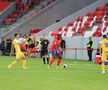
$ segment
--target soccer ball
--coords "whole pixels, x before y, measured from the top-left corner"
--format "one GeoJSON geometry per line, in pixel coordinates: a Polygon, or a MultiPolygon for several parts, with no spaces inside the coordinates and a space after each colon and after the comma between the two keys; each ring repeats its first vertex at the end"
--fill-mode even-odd
{"type": "Polygon", "coordinates": [[[64,63],[63,68],[67,68],[67,64],[65,64],[64,63]]]}

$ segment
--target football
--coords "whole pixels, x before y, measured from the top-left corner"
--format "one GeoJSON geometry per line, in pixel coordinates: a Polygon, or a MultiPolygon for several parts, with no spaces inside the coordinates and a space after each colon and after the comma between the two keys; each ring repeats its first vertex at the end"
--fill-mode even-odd
{"type": "Polygon", "coordinates": [[[63,68],[67,68],[67,64],[65,64],[64,63],[63,68]]]}

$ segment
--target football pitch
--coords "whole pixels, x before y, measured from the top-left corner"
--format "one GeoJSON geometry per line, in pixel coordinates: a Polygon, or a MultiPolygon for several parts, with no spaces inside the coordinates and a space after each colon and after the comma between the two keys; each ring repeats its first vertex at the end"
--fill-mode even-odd
{"type": "Polygon", "coordinates": [[[21,67],[21,61],[17,64],[12,67],[13,68],[9,70],[7,67],[15,58],[16,57],[6,56],[0,56],[0,90],[108,90],[108,68],[106,74],[102,75],[100,65],[97,65],[92,62],[84,61],[66,60],[62,60],[61,66],[58,70],[55,66],[56,66],[56,60],[55,62],[52,69],[48,69],[47,67],[48,67],[47,65],[43,65],[41,59],[33,58],[27,58],[27,64],[28,70],[23,70],[21,67]],[[63,69],[63,64],[67,64],[69,66],[65,69],[63,69]]]}

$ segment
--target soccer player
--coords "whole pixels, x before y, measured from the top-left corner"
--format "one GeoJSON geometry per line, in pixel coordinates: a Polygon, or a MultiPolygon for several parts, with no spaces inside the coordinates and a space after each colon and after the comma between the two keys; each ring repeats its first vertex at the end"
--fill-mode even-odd
{"type": "Polygon", "coordinates": [[[49,40],[46,39],[46,35],[44,33],[43,35],[43,39],[41,43],[42,47],[41,45],[41,54],[43,59],[43,63],[46,64],[46,60],[47,60],[47,64],[49,64],[49,60],[48,51],[49,40]]]}
{"type": "Polygon", "coordinates": [[[56,67],[57,65],[57,69],[60,65],[62,57],[62,50],[60,46],[61,42],[61,36],[62,35],[58,34],[57,38],[54,39],[52,43],[51,50],[50,49],[51,54],[49,66],[50,69],[52,65],[52,64],[57,57],[58,59],[57,63],[56,67]]]}
{"type": "Polygon", "coordinates": [[[101,64],[102,68],[102,74],[106,73],[105,72],[105,61],[107,60],[108,56],[108,40],[106,35],[103,35],[103,39],[100,44],[100,50],[102,58],[102,66],[101,64]]]}
{"type": "Polygon", "coordinates": [[[26,58],[24,54],[21,50],[20,48],[20,44],[21,42],[17,40],[20,38],[20,34],[17,33],[13,36],[15,36],[15,38],[12,43],[15,49],[16,56],[16,60],[11,63],[8,67],[10,69],[14,64],[18,63],[19,59],[22,58],[23,59],[22,66],[23,69],[27,69],[26,66],[26,58]]]}

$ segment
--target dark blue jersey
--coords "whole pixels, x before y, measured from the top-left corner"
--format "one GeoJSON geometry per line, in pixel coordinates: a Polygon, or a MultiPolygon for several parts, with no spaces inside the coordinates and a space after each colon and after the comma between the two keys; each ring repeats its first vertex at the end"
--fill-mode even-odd
{"type": "Polygon", "coordinates": [[[42,47],[42,51],[44,48],[45,50],[49,48],[48,47],[49,42],[46,38],[46,40],[43,40],[41,43],[42,47]]]}

